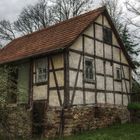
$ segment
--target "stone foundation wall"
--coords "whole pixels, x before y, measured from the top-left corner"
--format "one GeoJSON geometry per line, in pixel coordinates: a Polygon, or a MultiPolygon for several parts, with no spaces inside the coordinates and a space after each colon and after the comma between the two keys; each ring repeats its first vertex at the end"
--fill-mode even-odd
{"type": "Polygon", "coordinates": [[[121,106],[101,105],[101,104],[97,106],[76,106],[68,109],[64,109],[62,112],[62,108],[48,108],[47,113],[46,111],[45,125],[45,129],[44,133],[45,137],[54,137],[59,135],[63,133],[65,136],[73,134],[84,131],[98,129],[96,128],[101,128],[109,126],[115,123],[124,123],[130,120],[130,114],[126,107],[121,106]]]}
{"type": "MultiPolygon", "coordinates": [[[[85,131],[92,130],[99,128],[107,127],[115,123],[124,123],[130,120],[130,114],[126,107],[120,106],[115,106],[99,104],[98,105],[88,106],[76,106],[69,108],[65,109],[58,107],[57,108],[53,107],[48,107],[45,114],[44,123],[44,134],[42,134],[46,137],[55,137],[63,134],[64,135],[66,136],[85,131]]],[[[17,137],[21,136],[22,137],[27,137],[29,138],[32,134],[31,112],[26,110],[25,107],[11,107],[8,109],[8,113],[6,116],[6,123],[9,133],[8,131],[9,136],[17,137]]],[[[7,132],[1,129],[0,130],[1,134],[5,133],[7,132]]]]}

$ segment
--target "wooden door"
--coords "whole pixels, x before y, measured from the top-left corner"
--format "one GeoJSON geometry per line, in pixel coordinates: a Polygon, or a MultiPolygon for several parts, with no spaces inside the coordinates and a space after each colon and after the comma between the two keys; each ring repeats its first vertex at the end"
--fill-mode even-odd
{"type": "Polygon", "coordinates": [[[44,124],[45,112],[45,102],[41,101],[37,101],[33,103],[33,108],[32,117],[33,121],[32,119],[33,124],[32,129],[33,131],[33,135],[36,136],[42,136],[42,135],[44,131],[44,126],[45,122],[44,124]]]}

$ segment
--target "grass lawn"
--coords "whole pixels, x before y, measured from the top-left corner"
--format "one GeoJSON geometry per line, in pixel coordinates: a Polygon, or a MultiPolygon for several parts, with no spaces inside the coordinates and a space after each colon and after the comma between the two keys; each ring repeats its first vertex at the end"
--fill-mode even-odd
{"type": "Polygon", "coordinates": [[[140,140],[140,124],[125,124],[121,125],[118,125],[107,128],[99,129],[94,131],[86,132],[79,134],[73,136],[67,137],[56,139],[48,139],[51,140],[140,140]]]}
{"type": "MultiPolygon", "coordinates": [[[[34,140],[140,140],[140,123],[135,124],[129,123],[131,124],[125,124],[112,126],[108,128],[105,128],[92,131],[88,132],[84,132],[79,134],[67,137],[61,138],[55,138],[45,139],[47,138],[41,139],[31,139],[34,140]]],[[[8,140],[6,139],[2,139],[0,136],[0,140],[8,140]]],[[[22,139],[15,139],[18,140],[24,140],[22,139]]],[[[28,138],[27,140],[29,140],[28,138]]]]}

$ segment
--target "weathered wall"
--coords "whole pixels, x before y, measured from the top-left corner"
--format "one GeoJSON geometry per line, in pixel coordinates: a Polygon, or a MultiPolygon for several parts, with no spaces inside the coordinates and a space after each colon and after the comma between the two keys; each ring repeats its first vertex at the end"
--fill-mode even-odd
{"type": "Polygon", "coordinates": [[[47,99],[47,84],[45,85],[34,85],[33,88],[33,100],[43,100],[47,99]]]}
{"type": "Polygon", "coordinates": [[[50,78],[48,79],[50,79],[48,83],[49,85],[49,105],[52,106],[60,106],[60,102],[58,97],[58,93],[55,79],[54,74],[55,71],[56,77],[56,78],[60,94],[60,97],[63,104],[64,98],[64,60],[63,53],[59,53],[61,54],[53,55],[52,58],[53,63],[54,67],[54,72],[53,71],[51,62],[49,62],[49,67],[50,65],[49,71],[50,69],[49,76],[50,78]]]}
{"type": "Polygon", "coordinates": [[[35,73],[36,75],[35,68],[35,61],[34,64],[34,68],[33,72],[34,74],[33,79],[34,83],[33,88],[33,100],[46,100],[48,101],[50,106],[60,106],[59,100],[58,98],[58,94],[57,90],[56,81],[57,79],[58,88],[61,88],[61,90],[59,89],[60,94],[62,102],[63,102],[64,94],[64,62],[63,53],[58,53],[60,54],[53,55],[52,54],[50,59],[50,57],[48,57],[49,65],[47,64],[49,66],[48,71],[48,75],[46,76],[50,77],[47,79],[50,80],[45,83],[47,84],[35,84],[35,73]],[[52,62],[51,64],[51,59],[52,57],[52,62]],[[53,67],[52,68],[52,63],[53,63],[53,67]],[[56,79],[55,81],[55,77],[56,75],[56,79]],[[53,68],[54,66],[54,70],[53,68]]]}
{"type": "MultiPolygon", "coordinates": [[[[36,69],[35,64],[36,66],[36,61],[38,61],[38,59],[35,59],[33,62],[33,100],[43,100],[47,99],[47,90],[48,88],[47,83],[45,84],[46,83],[42,84],[36,84],[36,69]]],[[[47,62],[46,60],[46,64],[47,66],[47,62]]],[[[43,58],[46,59],[46,57],[43,58]]]]}
{"type": "Polygon", "coordinates": [[[88,130],[93,130],[99,128],[107,127],[115,123],[124,123],[130,120],[130,116],[129,112],[126,107],[118,106],[108,106],[110,105],[102,106],[101,104],[98,106],[76,106],[68,109],[64,109],[63,118],[65,119],[61,119],[62,117],[61,108],[49,108],[47,112],[46,113],[46,124],[44,132],[44,135],[47,137],[52,137],[59,136],[61,131],[64,130],[63,132],[65,136],[81,132],[88,130]],[[62,123],[62,125],[59,124],[62,123]]]}
{"type": "Polygon", "coordinates": [[[72,95],[75,93],[73,104],[92,104],[96,102],[97,100],[97,103],[108,103],[112,104],[123,105],[122,104],[126,106],[128,102],[127,94],[131,92],[131,81],[130,70],[128,62],[124,54],[120,48],[120,46],[112,29],[112,44],[107,44],[103,42],[103,28],[106,27],[111,29],[111,27],[108,22],[107,18],[101,15],[97,19],[83,34],[84,36],[81,35],[74,44],[70,47],[69,56],[69,68],[70,66],[69,75],[70,97],[70,102],[72,99],[72,95]],[[85,58],[89,58],[94,60],[92,61],[95,62],[95,66],[94,71],[96,76],[95,81],[96,82],[90,83],[86,83],[83,78],[84,76],[84,64],[83,62],[85,58]],[[116,77],[116,68],[121,68],[122,74],[122,80],[117,80],[116,77]],[[78,67],[80,59],[80,56],[82,56],[79,72],[78,71],[78,67]],[[84,55],[82,54],[84,51],[84,55]],[[77,78],[77,83],[76,81],[77,78]]]}
{"type": "Polygon", "coordinates": [[[17,84],[18,93],[19,97],[18,95],[18,101],[21,103],[28,103],[29,89],[29,70],[30,68],[29,63],[24,63],[18,66],[18,86],[17,84]]]}

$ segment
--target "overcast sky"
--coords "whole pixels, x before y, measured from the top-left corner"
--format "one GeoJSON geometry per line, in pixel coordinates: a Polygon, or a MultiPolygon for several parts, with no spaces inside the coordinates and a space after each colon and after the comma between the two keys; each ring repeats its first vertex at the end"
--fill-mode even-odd
{"type": "MultiPolygon", "coordinates": [[[[34,4],[39,0],[0,0],[0,20],[7,19],[5,20],[10,20],[11,22],[16,20],[18,16],[24,7],[25,7],[30,4],[34,4]]],[[[130,15],[131,14],[127,11],[126,10],[126,6],[123,5],[126,0],[119,0],[120,4],[119,2],[120,6],[124,7],[123,8],[123,11],[126,16],[126,14],[130,15]]],[[[95,8],[96,6],[100,6],[97,4],[102,0],[94,0],[96,4],[95,8]]],[[[131,4],[133,3],[133,5],[136,0],[130,0],[128,1],[132,3],[131,4]]],[[[124,17],[126,17],[125,15],[124,17]]]]}
{"type": "MultiPolygon", "coordinates": [[[[9,19],[10,21],[14,21],[20,13],[23,8],[30,4],[34,4],[39,0],[0,0],[0,20],[5,19],[9,19]]],[[[120,0],[121,4],[123,4],[125,0],[120,0]]],[[[100,0],[95,0],[97,4],[100,0]]],[[[136,1],[134,0],[128,0],[131,1],[136,1]]]]}
{"type": "Polygon", "coordinates": [[[33,4],[37,2],[37,0],[0,0],[0,20],[4,19],[8,19],[12,21],[16,19],[19,14],[24,7],[29,4],[33,4]]]}

